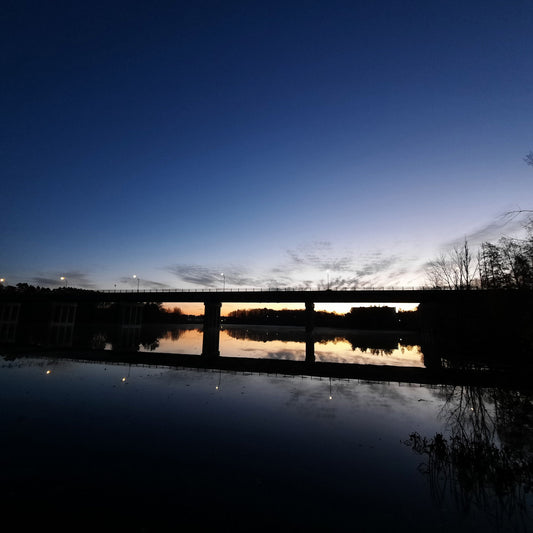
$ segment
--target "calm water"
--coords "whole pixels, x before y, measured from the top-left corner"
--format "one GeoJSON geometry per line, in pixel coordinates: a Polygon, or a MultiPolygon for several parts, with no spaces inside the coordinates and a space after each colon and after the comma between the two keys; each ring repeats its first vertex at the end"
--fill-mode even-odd
{"type": "MultiPolygon", "coordinates": [[[[407,384],[230,373],[214,371],[89,363],[41,357],[0,358],[2,503],[5,522],[14,515],[19,530],[28,522],[79,531],[84,525],[93,531],[275,530],[280,531],[526,531],[531,525],[531,496],[523,491],[523,480],[518,472],[510,484],[497,486],[489,473],[501,462],[493,453],[489,467],[443,453],[441,445],[439,453],[419,454],[405,443],[414,432],[431,440],[438,432],[466,448],[511,445],[517,457],[526,458],[532,455],[531,395],[525,392],[443,387],[411,386],[407,384]]],[[[198,342],[196,333],[190,329],[178,337],[183,346],[198,342]]],[[[264,345],[247,345],[255,356],[262,356],[274,346],[258,340],[264,345]]],[[[228,334],[221,346],[221,352],[234,346],[235,338],[228,334]]],[[[175,346],[173,339],[162,338],[158,349],[175,346]]],[[[324,345],[324,353],[336,352],[335,343],[324,345]]],[[[507,473],[516,464],[507,457],[507,473]]]]}
{"type": "MultiPolygon", "coordinates": [[[[419,346],[415,344],[411,345],[403,333],[375,333],[317,328],[314,333],[316,362],[350,362],[354,363],[418,367],[424,367],[423,355],[419,346]]],[[[281,359],[304,361],[306,351],[305,328],[276,326],[241,326],[225,325],[220,332],[220,356],[281,359]]],[[[200,354],[202,350],[202,342],[203,334],[201,328],[193,326],[177,327],[153,328],[150,341],[140,345],[139,351],[151,352],[200,354]]],[[[108,343],[107,348],[112,350],[112,344],[108,343]]]]}

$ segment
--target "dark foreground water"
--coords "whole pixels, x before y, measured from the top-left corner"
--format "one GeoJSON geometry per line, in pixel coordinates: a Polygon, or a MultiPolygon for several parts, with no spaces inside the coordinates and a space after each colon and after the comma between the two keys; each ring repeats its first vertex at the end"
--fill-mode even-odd
{"type": "Polygon", "coordinates": [[[14,519],[13,531],[35,528],[102,531],[428,531],[526,531],[533,526],[531,494],[527,492],[527,465],[532,456],[531,395],[523,391],[431,386],[287,376],[230,373],[208,370],[88,363],[59,359],[19,357],[12,360],[0,359],[0,397],[2,517],[5,524],[14,519]],[[507,445],[514,454],[500,454],[507,445]],[[475,449],[478,459],[467,455],[475,449]],[[433,437],[441,433],[446,441],[433,437]]]}

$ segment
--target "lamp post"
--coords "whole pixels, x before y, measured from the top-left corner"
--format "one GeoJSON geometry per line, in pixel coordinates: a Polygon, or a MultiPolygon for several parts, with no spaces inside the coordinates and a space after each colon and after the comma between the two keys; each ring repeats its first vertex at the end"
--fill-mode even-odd
{"type": "Polygon", "coordinates": [[[137,279],[137,292],[139,292],[140,277],[139,279],[138,276],[134,274],[133,277],[133,279],[137,279]]]}
{"type": "Polygon", "coordinates": [[[61,276],[60,279],[60,280],[65,282],[65,287],[67,287],[67,278],[65,276],[61,276]]]}
{"type": "Polygon", "coordinates": [[[225,277],[224,273],[221,273],[221,275],[223,279],[223,290],[225,290],[225,277]]]}
{"type": "Polygon", "coordinates": [[[327,271],[327,290],[331,289],[330,288],[330,276],[329,278],[330,274],[329,269],[327,271]]]}

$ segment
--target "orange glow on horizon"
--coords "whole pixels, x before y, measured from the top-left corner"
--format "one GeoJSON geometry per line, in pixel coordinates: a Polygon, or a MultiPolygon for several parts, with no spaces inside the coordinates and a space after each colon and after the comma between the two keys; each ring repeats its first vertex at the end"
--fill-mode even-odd
{"type": "MultiPolygon", "coordinates": [[[[315,303],[315,311],[323,311],[341,314],[348,313],[352,307],[361,307],[384,306],[396,307],[397,311],[400,310],[406,311],[415,310],[419,305],[415,303],[315,303]]],[[[225,317],[232,311],[242,309],[261,309],[266,308],[275,310],[292,309],[305,309],[304,303],[285,303],[267,302],[263,303],[245,302],[238,302],[236,303],[222,303],[221,316],[225,317]]],[[[180,308],[183,314],[199,316],[204,314],[204,304],[200,302],[169,302],[162,305],[170,311],[176,307],[180,308]]]]}

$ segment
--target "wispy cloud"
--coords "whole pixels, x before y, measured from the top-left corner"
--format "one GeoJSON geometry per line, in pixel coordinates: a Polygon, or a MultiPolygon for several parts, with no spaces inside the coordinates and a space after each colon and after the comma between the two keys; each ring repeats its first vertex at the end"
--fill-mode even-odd
{"type": "Polygon", "coordinates": [[[351,254],[345,253],[339,253],[335,251],[331,242],[327,241],[316,241],[309,244],[304,244],[295,249],[287,249],[286,252],[289,262],[293,266],[306,266],[321,271],[332,271],[341,272],[353,270],[353,258],[351,254]]]}
{"type": "Polygon", "coordinates": [[[162,289],[171,288],[171,286],[167,284],[143,278],[121,277],[119,280],[120,283],[127,285],[133,288],[137,288],[138,287],[146,289],[162,289]]]}
{"type": "Polygon", "coordinates": [[[447,250],[452,249],[454,246],[461,245],[466,239],[470,245],[476,247],[485,242],[494,242],[504,236],[514,236],[518,234],[522,231],[527,220],[531,218],[532,213],[523,211],[511,211],[500,214],[491,221],[472,231],[461,236],[443,243],[442,249],[447,250]]]}
{"type": "Polygon", "coordinates": [[[254,276],[247,268],[230,265],[217,269],[200,265],[192,264],[177,264],[166,267],[168,271],[184,282],[208,288],[220,288],[224,285],[228,287],[257,287],[264,285],[264,279],[254,276]]]}
{"type": "Polygon", "coordinates": [[[53,288],[60,286],[68,286],[88,289],[92,289],[96,288],[96,284],[91,281],[87,273],[75,270],[77,271],[67,271],[56,275],[50,272],[44,273],[40,273],[32,279],[32,283],[40,286],[53,288]],[[66,279],[61,280],[62,277],[66,279]]]}
{"type": "Polygon", "coordinates": [[[387,253],[381,250],[374,250],[360,254],[349,252],[338,252],[331,243],[323,241],[300,246],[299,248],[286,250],[287,261],[284,265],[276,267],[275,272],[284,272],[289,286],[299,286],[314,287],[320,289],[342,289],[398,284],[401,280],[400,274],[404,275],[408,269],[403,264],[404,258],[397,254],[387,253]],[[319,276],[319,280],[301,282],[301,273],[315,271],[319,276]]]}

